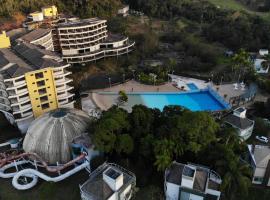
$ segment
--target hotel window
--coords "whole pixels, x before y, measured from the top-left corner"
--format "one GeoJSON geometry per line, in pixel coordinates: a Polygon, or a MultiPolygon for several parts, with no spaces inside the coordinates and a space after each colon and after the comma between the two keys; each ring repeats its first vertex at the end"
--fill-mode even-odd
{"type": "Polygon", "coordinates": [[[30,104],[28,102],[26,103],[21,104],[21,106],[25,106],[30,104]]]}
{"type": "Polygon", "coordinates": [[[40,97],[41,104],[42,103],[48,101],[48,96],[42,96],[44,97],[40,97]]]}
{"type": "Polygon", "coordinates": [[[49,103],[44,103],[46,104],[42,104],[41,106],[43,110],[50,108],[50,107],[49,103]]]}
{"type": "Polygon", "coordinates": [[[45,86],[45,81],[43,80],[41,81],[37,81],[37,86],[40,87],[45,86]]]}
{"type": "Polygon", "coordinates": [[[42,88],[44,89],[39,89],[38,91],[40,96],[41,95],[48,93],[47,92],[46,88],[42,88]]]}
{"type": "Polygon", "coordinates": [[[257,182],[261,182],[262,184],[263,180],[263,177],[254,177],[254,181],[257,182]]]}
{"type": "Polygon", "coordinates": [[[44,76],[42,72],[38,72],[40,73],[35,73],[35,78],[37,79],[44,78],[44,76]]]}

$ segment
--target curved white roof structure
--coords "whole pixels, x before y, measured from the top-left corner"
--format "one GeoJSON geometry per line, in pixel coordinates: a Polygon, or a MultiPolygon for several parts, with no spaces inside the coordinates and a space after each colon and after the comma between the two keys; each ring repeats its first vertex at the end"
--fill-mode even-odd
{"type": "Polygon", "coordinates": [[[28,130],[23,143],[23,148],[25,152],[37,153],[40,156],[49,164],[64,163],[68,162],[71,158],[71,152],[70,145],[73,139],[79,136],[85,132],[90,122],[89,116],[83,112],[79,110],[66,108],[61,108],[44,114],[32,122],[28,130]]]}

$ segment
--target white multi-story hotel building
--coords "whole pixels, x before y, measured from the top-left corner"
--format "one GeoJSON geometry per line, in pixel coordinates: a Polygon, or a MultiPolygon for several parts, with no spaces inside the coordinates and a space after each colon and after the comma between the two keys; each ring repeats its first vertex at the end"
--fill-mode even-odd
{"type": "Polygon", "coordinates": [[[106,57],[117,56],[127,54],[132,51],[134,46],[135,42],[131,42],[128,37],[120,36],[118,35],[108,34],[106,20],[102,20],[97,18],[84,19],[82,20],[75,18],[67,19],[66,22],[56,24],[52,31],[54,47],[55,51],[59,51],[62,55],[63,60],[69,63],[81,63],[94,61],[106,57]]]}
{"type": "Polygon", "coordinates": [[[54,53],[40,48],[32,44],[21,42],[16,45],[11,49],[0,49],[0,112],[5,113],[6,117],[12,116],[21,132],[25,133],[29,125],[35,118],[48,111],[63,107],[74,107],[73,95],[70,91],[74,88],[68,84],[73,81],[68,76],[72,73],[67,70],[70,65],[63,63],[61,58],[54,53]]]}

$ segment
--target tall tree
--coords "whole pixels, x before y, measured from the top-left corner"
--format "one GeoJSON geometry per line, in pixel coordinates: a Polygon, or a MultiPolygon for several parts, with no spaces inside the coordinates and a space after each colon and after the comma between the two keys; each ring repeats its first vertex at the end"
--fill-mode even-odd
{"type": "Polygon", "coordinates": [[[240,78],[245,78],[254,76],[255,73],[254,68],[249,55],[244,49],[240,49],[239,52],[232,57],[232,70],[233,70],[235,75],[234,78],[239,81],[240,78]]]}

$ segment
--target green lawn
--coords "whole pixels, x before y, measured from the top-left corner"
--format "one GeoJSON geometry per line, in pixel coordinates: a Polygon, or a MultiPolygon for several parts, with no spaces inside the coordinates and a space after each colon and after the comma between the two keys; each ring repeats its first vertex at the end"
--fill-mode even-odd
{"type": "Polygon", "coordinates": [[[246,6],[234,0],[207,0],[210,2],[221,8],[225,9],[238,10],[243,10],[247,11],[249,9],[246,6]]]}
{"type": "Polygon", "coordinates": [[[235,0],[207,0],[210,2],[223,9],[228,9],[237,11],[241,11],[242,10],[247,12],[251,14],[254,14],[260,16],[265,19],[270,21],[270,13],[268,12],[258,12],[250,10],[248,7],[241,3],[235,0]]]}
{"type": "Polygon", "coordinates": [[[80,199],[79,183],[80,184],[81,184],[85,182],[88,178],[88,174],[86,171],[82,171],[74,175],[64,180],[64,181],[57,183],[51,183],[43,181],[39,179],[38,185],[33,188],[33,189],[25,191],[19,191],[13,188],[12,183],[12,179],[0,179],[0,200],[56,200],[76,200],[80,199]]]}

